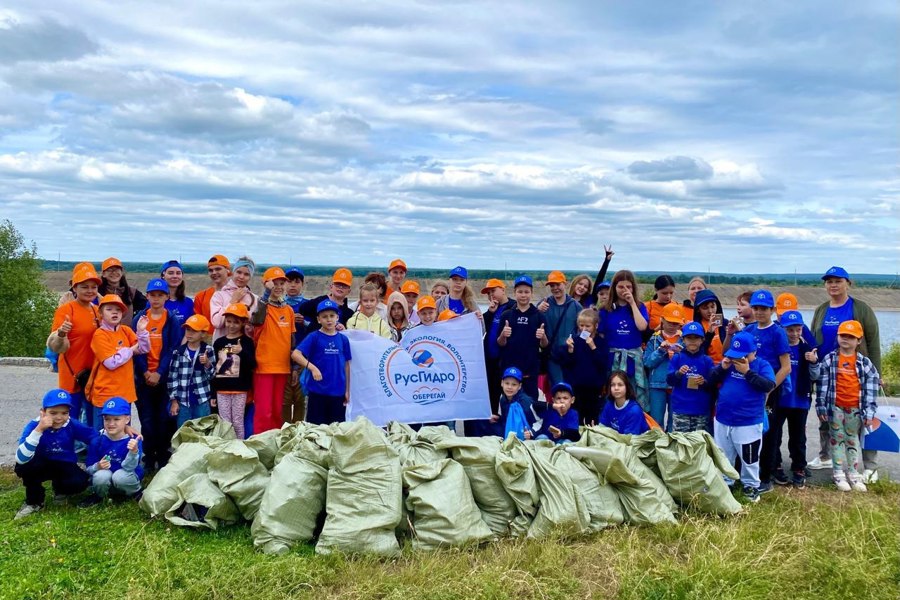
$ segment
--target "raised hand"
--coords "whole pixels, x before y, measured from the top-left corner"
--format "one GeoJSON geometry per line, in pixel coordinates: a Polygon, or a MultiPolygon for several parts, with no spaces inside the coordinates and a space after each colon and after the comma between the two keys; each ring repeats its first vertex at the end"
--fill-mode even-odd
{"type": "Polygon", "coordinates": [[[543,323],[537,330],[535,335],[536,339],[541,340],[542,340],[546,339],[545,326],[543,323]]]}
{"type": "Polygon", "coordinates": [[[149,323],[149,319],[146,315],[142,315],[138,320],[137,324],[137,328],[138,332],[146,331],[149,323]]]}
{"type": "Polygon", "coordinates": [[[611,245],[608,246],[604,245],[605,257],[608,261],[609,260],[613,257],[615,253],[613,250],[611,245]]]}
{"type": "Polygon", "coordinates": [[[508,338],[511,336],[512,330],[509,324],[508,320],[506,320],[503,328],[501,331],[501,336],[504,338],[508,338]]]}
{"type": "Polygon", "coordinates": [[[568,353],[573,353],[574,351],[574,340],[572,335],[570,334],[566,340],[566,344],[568,348],[568,353]]]}
{"type": "Polygon", "coordinates": [[[128,443],[127,446],[128,450],[132,453],[136,453],[138,450],[138,440],[135,438],[131,438],[128,443]]]}
{"type": "Polygon", "coordinates": [[[63,323],[60,326],[58,331],[62,334],[67,335],[71,331],[73,326],[69,316],[65,315],[63,323]]]}
{"type": "Polygon", "coordinates": [[[818,362],[817,350],[818,349],[814,348],[810,351],[804,354],[807,361],[814,364],[818,362]]]}

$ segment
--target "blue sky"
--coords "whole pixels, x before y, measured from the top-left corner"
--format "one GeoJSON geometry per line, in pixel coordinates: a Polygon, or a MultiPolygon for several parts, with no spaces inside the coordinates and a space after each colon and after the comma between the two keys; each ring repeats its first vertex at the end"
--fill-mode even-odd
{"type": "Polygon", "coordinates": [[[895,273],[898,265],[900,86],[897,2],[402,2],[255,2],[125,3],[91,2],[13,2],[0,9],[0,211],[47,257],[162,261],[174,255],[200,263],[213,253],[248,254],[260,261],[308,264],[378,264],[402,256],[411,266],[588,270],[601,261],[604,243],[614,245],[617,266],[643,270],[747,272],[817,272],[839,263],[854,272],[895,273]]]}

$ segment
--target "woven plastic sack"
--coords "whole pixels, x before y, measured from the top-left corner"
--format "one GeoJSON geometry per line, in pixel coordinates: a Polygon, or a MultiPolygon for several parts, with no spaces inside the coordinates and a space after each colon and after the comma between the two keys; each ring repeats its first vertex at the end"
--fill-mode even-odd
{"type": "Polygon", "coordinates": [[[188,442],[197,442],[206,443],[205,438],[217,438],[223,440],[232,440],[236,438],[232,424],[220,418],[217,414],[212,414],[207,416],[185,422],[173,436],[171,441],[173,449],[177,449],[182,444],[188,442]]]}
{"type": "Polygon", "coordinates": [[[352,554],[370,553],[389,556],[398,554],[400,549],[394,531],[401,519],[402,489],[399,456],[382,431],[362,416],[355,421],[336,424],[331,441],[329,469],[326,496],[326,519],[316,547],[316,553],[325,554],[337,551],[352,554]]]}
{"type": "Polygon", "coordinates": [[[393,444],[407,443],[413,439],[416,435],[416,432],[407,424],[395,421],[391,421],[386,428],[388,438],[393,444]]]}
{"type": "Polygon", "coordinates": [[[575,485],[586,507],[589,517],[589,530],[598,531],[608,526],[613,526],[623,524],[625,518],[622,506],[617,492],[614,487],[608,484],[587,464],[579,460],[567,452],[564,444],[553,449],[549,457],[549,461],[557,471],[567,474],[575,485]]]}
{"type": "Polygon", "coordinates": [[[240,513],[234,504],[210,479],[205,473],[198,473],[189,477],[176,486],[178,497],[176,502],[170,510],[165,513],[165,518],[175,525],[198,528],[217,529],[219,525],[226,525],[235,523],[240,520],[240,513]]]}
{"type": "Polygon", "coordinates": [[[310,425],[304,422],[297,422],[284,425],[280,430],[277,430],[276,439],[276,444],[278,449],[272,464],[277,465],[283,457],[290,453],[293,449],[294,445],[298,443],[303,433],[310,425]]]}
{"type": "Polygon", "coordinates": [[[413,547],[418,550],[433,550],[443,547],[464,545],[483,542],[495,536],[481,518],[481,513],[474,501],[468,479],[462,466],[450,459],[445,459],[403,468],[404,488],[408,491],[405,503],[413,524],[413,547]]]}
{"type": "Polygon", "coordinates": [[[416,435],[417,440],[426,441],[436,444],[445,440],[457,437],[455,432],[445,425],[428,425],[420,427],[416,435]]]}
{"type": "Polygon", "coordinates": [[[256,451],[260,461],[264,465],[267,470],[273,470],[275,462],[275,457],[278,451],[278,435],[281,430],[273,429],[252,436],[244,440],[247,447],[256,451]]]}
{"type": "Polygon", "coordinates": [[[674,499],[683,506],[692,506],[701,512],[723,516],[740,513],[742,509],[741,505],[734,499],[719,470],[708,453],[708,441],[712,439],[707,432],[692,432],[690,433],[674,433],[667,437],[658,439],[656,443],[656,456],[663,480],[674,499]]]}
{"type": "Polygon", "coordinates": [[[217,447],[207,456],[208,464],[207,472],[214,483],[235,502],[244,518],[250,522],[254,519],[269,481],[269,472],[260,461],[257,452],[249,447],[241,440],[231,440],[217,447]]]}
{"type": "Polygon", "coordinates": [[[206,472],[207,466],[207,457],[212,451],[209,446],[199,443],[183,443],[172,455],[167,463],[153,478],[143,492],[139,507],[153,517],[165,514],[178,502],[178,493],[177,486],[186,479],[193,475],[206,472]]]}
{"type": "Polygon", "coordinates": [[[580,534],[590,530],[590,515],[578,488],[567,473],[557,468],[550,462],[550,458],[557,446],[551,442],[545,441],[523,443],[531,458],[531,464],[538,486],[540,499],[537,513],[528,530],[528,538],[542,539],[553,533],[580,534]]]}
{"type": "Polygon", "coordinates": [[[540,500],[539,490],[529,454],[515,433],[511,432],[501,444],[495,460],[495,466],[496,472],[506,491],[513,500],[517,510],[517,515],[510,524],[510,534],[515,537],[520,537],[526,535],[536,514],[540,500]]]}

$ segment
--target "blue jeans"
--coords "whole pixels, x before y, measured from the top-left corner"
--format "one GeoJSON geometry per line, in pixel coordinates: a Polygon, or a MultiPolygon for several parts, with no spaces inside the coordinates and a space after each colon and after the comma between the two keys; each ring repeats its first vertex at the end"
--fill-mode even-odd
{"type": "Polygon", "coordinates": [[[669,402],[668,394],[666,389],[650,388],[650,407],[649,414],[657,423],[667,431],[671,431],[672,425],[672,418],[671,411],[669,411],[669,420],[667,424],[665,422],[666,412],[669,402]]]}
{"type": "Polygon", "coordinates": [[[96,471],[92,477],[92,484],[94,493],[103,498],[109,497],[110,489],[114,490],[129,498],[141,490],[141,483],[135,472],[122,469],[113,472],[108,469],[96,471]]]}
{"type": "Polygon", "coordinates": [[[179,411],[177,417],[177,428],[181,428],[182,425],[189,420],[201,418],[211,414],[210,406],[208,402],[204,402],[204,403],[192,406],[179,405],[179,411]]]}

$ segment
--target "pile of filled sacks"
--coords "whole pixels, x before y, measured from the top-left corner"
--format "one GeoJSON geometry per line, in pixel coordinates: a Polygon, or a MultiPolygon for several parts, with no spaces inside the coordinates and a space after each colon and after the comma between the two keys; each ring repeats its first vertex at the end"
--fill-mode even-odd
{"type": "Polygon", "coordinates": [[[503,537],[541,538],[553,534],[578,535],[625,523],[642,525],[673,522],[680,507],[721,517],[742,511],[722,477],[739,477],[706,432],[668,435],[656,429],[639,436],[621,435],[605,427],[586,428],[577,444],[558,445],[545,441],[521,441],[515,437],[461,438],[444,426],[425,426],[418,431],[397,422],[381,430],[365,419],[325,426],[298,423],[238,441],[231,426],[214,415],[186,423],[173,438],[174,455],[145,489],[140,505],[143,510],[178,525],[211,529],[241,521],[250,522],[254,545],[266,553],[285,553],[295,544],[315,541],[317,553],[341,552],[392,555],[400,551],[400,542],[408,537],[414,548],[423,550],[479,543],[503,537]]]}

